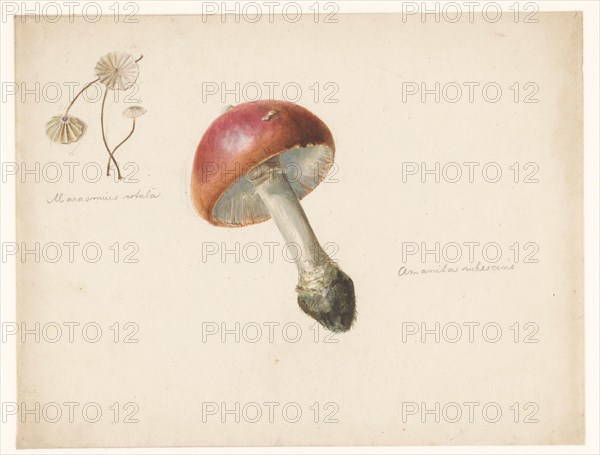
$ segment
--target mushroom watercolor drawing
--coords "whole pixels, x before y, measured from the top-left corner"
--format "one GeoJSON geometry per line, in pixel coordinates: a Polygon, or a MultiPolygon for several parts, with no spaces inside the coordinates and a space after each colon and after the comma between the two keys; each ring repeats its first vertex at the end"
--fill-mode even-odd
{"type": "Polygon", "coordinates": [[[356,318],[356,301],[353,281],[327,254],[320,245],[299,201],[309,193],[324,179],[334,161],[335,147],[332,133],[322,120],[303,107],[286,101],[261,100],[240,104],[225,110],[206,130],[197,147],[192,169],[191,194],[194,207],[200,216],[215,226],[228,227],[242,227],[262,222],[273,218],[286,243],[296,245],[299,252],[296,262],[298,272],[297,301],[302,311],[333,332],[345,332],[351,328],[356,318]]]}
{"type": "Polygon", "coordinates": [[[84,85],[82,89],[73,97],[63,114],[53,116],[46,124],[46,134],[54,144],[70,144],[78,141],[85,131],[85,125],[82,120],[69,114],[70,110],[78,99],[91,87],[99,82],[103,91],[100,116],[100,121],[103,144],[109,156],[106,175],[110,177],[111,162],[113,163],[117,172],[118,181],[122,179],[120,168],[114,156],[115,151],[124,144],[132,135],[135,129],[135,119],[147,111],[141,106],[131,106],[122,113],[124,117],[133,119],[132,131],[112,150],[108,143],[104,116],[107,97],[110,91],[126,91],[133,87],[139,77],[139,62],[143,56],[136,59],[130,54],[123,52],[110,52],[98,60],[95,69],[96,79],[84,85]]]}

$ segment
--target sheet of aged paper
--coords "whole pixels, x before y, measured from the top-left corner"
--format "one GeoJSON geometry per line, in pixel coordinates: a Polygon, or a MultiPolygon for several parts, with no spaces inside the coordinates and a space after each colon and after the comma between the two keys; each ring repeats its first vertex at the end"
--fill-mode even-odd
{"type": "MultiPolygon", "coordinates": [[[[584,437],[583,354],[582,13],[538,13],[532,22],[506,14],[494,21],[477,16],[431,22],[400,14],[330,14],[259,18],[249,11],[239,21],[212,16],[139,16],[132,23],[107,17],[56,22],[15,19],[17,102],[17,248],[19,448],[90,447],[340,445],[581,444],[584,437]],[[290,101],[308,109],[328,127],[335,142],[335,163],[319,186],[301,204],[324,250],[354,282],[357,317],[351,329],[341,334],[329,331],[297,307],[295,251],[271,221],[234,229],[213,226],[196,214],[190,189],[194,155],[204,132],[227,108],[258,99],[290,101]],[[106,175],[109,155],[133,131],[113,155],[124,179],[106,175]],[[92,82],[70,108],[74,96],[92,82]]],[[[284,118],[276,108],[262,123],[284,118]]],[[[212,167],[225,179],[234,171],[212,167]]],[[[228,136],[228,148],[240,138],[228,136]]]]}

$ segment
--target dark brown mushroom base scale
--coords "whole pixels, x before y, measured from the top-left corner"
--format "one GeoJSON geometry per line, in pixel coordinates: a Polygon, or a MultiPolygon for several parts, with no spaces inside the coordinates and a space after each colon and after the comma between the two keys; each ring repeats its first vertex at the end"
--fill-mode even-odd
{"type": "Polygon", "coordinates": [[[356,307],[354,285],[350,277],[335,266],[332,276],[331,282],[319,289],[307,289],[303,288],[299,285],[296,289],[298,294],[298,304],[303,311],[328,329],[334,332],[344,332],[350,329],[356,317],[356,307]]]}

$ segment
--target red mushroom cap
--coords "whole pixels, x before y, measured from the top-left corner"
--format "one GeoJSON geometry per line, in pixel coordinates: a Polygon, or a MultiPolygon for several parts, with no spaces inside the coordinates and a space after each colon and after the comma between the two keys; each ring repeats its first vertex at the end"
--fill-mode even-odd
{"type": "Polygon", "coordinates": [[[332,133],[319,118],[306,109],[292,102],[262,100],[238,105],[229,109],[216,119],[205,132],[197,148],[193,165],[191,189],[192,199],[197,212],[211,224],[230,227],[250,225],[270,219],[270,215],[259,196],[255,194],[252,182],[245,176],[252,168],[279,154],[293,189],[300,199],[314,189],[324,178],[333,162],[335,149],[332,133]]]}

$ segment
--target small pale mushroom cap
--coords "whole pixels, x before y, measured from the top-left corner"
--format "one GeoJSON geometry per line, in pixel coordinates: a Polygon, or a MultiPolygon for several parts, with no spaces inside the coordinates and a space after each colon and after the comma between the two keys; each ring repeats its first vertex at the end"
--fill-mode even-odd
{"type": "Polygon", "coordinates": [[[147,110],[141,106],[137,105],[129,107],[128,108],[124,110],[122,115],[127,118],[136,118],[140,116],[146,114],[147,110]]]}
{"type": "Polygon", "coordinates": [[[100,82],[104,84],[107,88],[115,90],[127,90],[135,83],[139,75],[139,67],[132,55],[121,52],[111,52],[100,59],[97,63],[95,70],[100,82]]]}
{"type": "Polygon", "coordinates": [[[84,131],[85,125],[78,117],[58,115],[51,118],[46,125],[46,134],[54,143],[67,144],[78,141],[84,131]]]}

